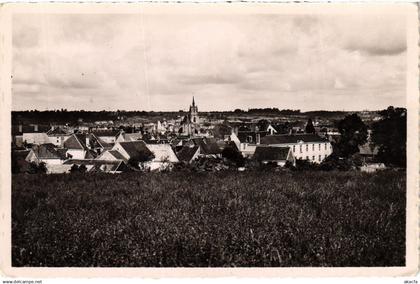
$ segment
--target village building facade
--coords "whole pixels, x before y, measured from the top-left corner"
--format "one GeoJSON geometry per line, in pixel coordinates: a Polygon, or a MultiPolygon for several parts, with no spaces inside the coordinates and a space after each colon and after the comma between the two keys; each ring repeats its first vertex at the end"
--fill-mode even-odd
{"type": "Polygon", "coordinates": [[[261,144],[266,145],[282,147],[290,147],[295,158],[295,159],[299,159],[308,160],[315,163],[320,163],[326,158],[331,155],[333,151],[331,143],[326,139],[319,136],[315,134],[295,134],[293,135],[270,135],[266,136],[261,139],[261,144]]]}

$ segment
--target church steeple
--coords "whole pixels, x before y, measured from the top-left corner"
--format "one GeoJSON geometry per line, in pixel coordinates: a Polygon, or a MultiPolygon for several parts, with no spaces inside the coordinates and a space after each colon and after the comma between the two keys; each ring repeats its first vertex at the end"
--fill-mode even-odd
{"type": "Polygon", "coordinates": [[[198,108],[195,103],[195,99],[193,95],[192,106],[191,104],[189,114],[190,120],[191,122],[197,124],[199,123],[198,108]]]}

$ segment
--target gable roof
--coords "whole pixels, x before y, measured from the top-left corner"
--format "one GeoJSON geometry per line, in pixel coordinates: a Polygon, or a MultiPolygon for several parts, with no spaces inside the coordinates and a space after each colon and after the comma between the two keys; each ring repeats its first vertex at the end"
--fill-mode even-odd
{"type": "Polygon", "coordinates": [[[86,135],[84,134],[72,134],[68,139],[64,141],[63,146],[66,148],[71,149],[75,149],[86,150],[87,148],[85,143],[86,139],[86,135]]]}
{"type": "Polygon", "coordinates": [[[34,145],[32,149],[32,152],[40,159],[62,159],[62,160],[66,159],[65,153],[66,152],[62,150],[58,151],[53,144],[43,144],[39,145],[34,145]]]}
{"type": "Polygon", "coordinates": [[[141,140],[143,136],[141,133],[124,133],[123,135],[122,133],[124,141],[134,141],[141,140]]]}
{"type": "Polygon", "coordinates": [[[48,136],[65,135],[71,135],[69,134],[60,127],[57,127],[53,129],[50,129],[47,133],[48,136]]]}
{"type": "Polygon", "coordinates": [[[262,138],[261,140],[261,144],[268,144],[266,145],[275,144],[288,144],[297,143],[300,141],[302,141],[306,143],[315,142],[322,143],[329,142],[328,140],[319,136],[315,134],[295,134],[293,135],[268,135],[262,138]]]}
{"type": "Polygon", "coordinates": [[[116,150],[108,150],[109,153],[117,159],[126,160],[124,156],[121,153],[116,150]]]}
{"type": "Polygon", "coordinates": [[[168,144],[151,144],[147,146],[154,155],[156,157],[152,160],[155,161],[162,161],[167,160],[170,162],[179,162],[179,161],[171,146],[168,144]]]}
{"type": "Polygon", "coordinates": [[[150,150],[143,141],[139,140],[139,141],[119,142],[119,143],[121,146],[127,153],[130,157],[130,158],[137,157],[141,154],[150,155],[153,153],[150,150]]]}
{"type": "Polygon", "coordinates": [[[379,147],[368,143],[365,143],[365,144],[358,146],[359,150],[359,153],[362,155],[368,155],[372,156],[377,155],[379,151],[379,147]]]}
{"type": "Polygon", "coordinates": [[[286,160],[288,156],[290,149],[289,147],[279,147],[261,146],[257,146],[254,154],[253,158],[259,161],[271,161],[286,160]]]}
{"type": "Polygon", "coordinates": [[[92,135],[93,134],[98,137],[115,137],[120,134],[121,130],[105,129],[101,130],[96,130],[92,131],[92,135]]]}
{"type": "Polygon", "coordinates": [[[220,154],[222,151],[218,145],[216,141],[216,139],[208,138],[193,138],[192,140],[194,144],[195,145],[200,147],[200,154],[207,155],[209,155],[220,154]]]}
{"type": "Polygon", "coordinates": [[[177,154],[178,159],[181,161],[189,162],[192,159],[199,149],[199,146],[191,146],[193,147],[187,146],[183,146],[179,152],[177,154]]]}

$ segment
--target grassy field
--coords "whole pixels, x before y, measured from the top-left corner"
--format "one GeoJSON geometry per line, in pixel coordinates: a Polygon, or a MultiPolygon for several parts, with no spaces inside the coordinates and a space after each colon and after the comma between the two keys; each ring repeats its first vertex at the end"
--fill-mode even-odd
{"type": "Polygon", "coordinates": [[[12,185],[12,266],[138,266],[199,267],[264,266],[405,266],[405,223],[406,185],[404,172],[387,172],[372,174],[352,172],[225,172],[196,174],[174,172],[145,174],[131,173],[116,175],[14,175],[12,185]]]}

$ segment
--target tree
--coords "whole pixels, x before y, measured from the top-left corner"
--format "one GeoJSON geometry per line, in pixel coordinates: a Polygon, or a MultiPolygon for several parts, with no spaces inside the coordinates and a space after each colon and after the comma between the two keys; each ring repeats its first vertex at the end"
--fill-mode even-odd
{"type": "Polygon", "coordinates": [[[359,151],[358,146],[366,143],[367,139],[367,128],[365,124],[357,114],[351,114],[353,115],[348,115],[343,119],[338,122],[338,129],[341,135],[340,140],[336,146],[337,154],[342,157],[346,157],[346,158],[359,151]]]}
{"type": "Polygon", "coordinates": [[[312,119],[310,118],[309,118],[305,128],[305,133],[310,133],[314,134],[315,133],[315,129],[313,125],[312,119]]]}
{"type": "Polygon", "coordinates": [[[79,171],[79,166],[77,164],[73,164],[71,168],[70,169],[70,173],[75,173],[79,171]]]}
{"type": "Polygon", "coordinates": [[[31,174],[46,173],[47,171],[47,170],[46,166],[44,162],[37,164],[34,162],[30,162],[27,172],[31,174]]]}
{"type": "Polygon", "coordinates": [[[230,145],[226,147],[225,147],[222,152],[222,157],[236,164],[237,167],[243,167],[245,164],[245,160],[242,155],[237,149],[230,145]]]}
{"type": "Polygon", "coordinates": [[[384,110],[380,111],[379,113],[383,118],[373,124],[372,139],[373,143],[379,146],[379,149],[377,159],[386,164],[402,167],[406,167],[406,146],[407,124],[406,126],[407,118],[407,110],[404,108],[395,108],[391,106],[384,110]]]}
{"type": "Polygon", "coordinates": [[[41,173],[45,173],[43,174],[47,173],[47,168],[45,163],[44,162],[40,162],[42,163],[39,163],[38,168],[38,172],[41,173]]]}
{"type": "Polygon", "coordinates": [[[138,154],[128,160],[128,165],[135,169],[145,169],[144,164],[145,163],[155,158],[154,154],[151,152],[147,152],[141,151],[143,152],[138,152],[138,154]]]}
{"type": "Polygon", "coordinates": [[[270,122],[269,121],[265,119],[262,119],[257,122],[258,130],[261,131],[266,131],[268,126],[269,126],[270,122]]]}
{"type": "Polygon", "coordinates": [[[78,169],[80,173],[85,173],[87,171],[87,167],[83,164],[82,163],[79,167],[79,169],[78,169]]]}

